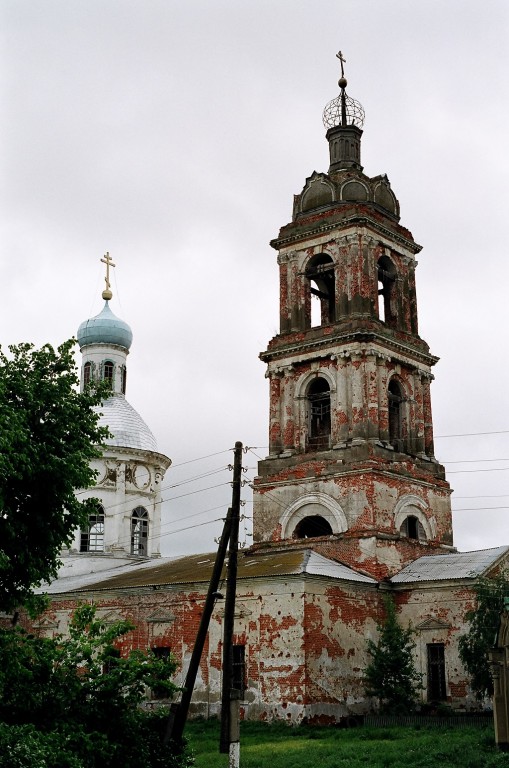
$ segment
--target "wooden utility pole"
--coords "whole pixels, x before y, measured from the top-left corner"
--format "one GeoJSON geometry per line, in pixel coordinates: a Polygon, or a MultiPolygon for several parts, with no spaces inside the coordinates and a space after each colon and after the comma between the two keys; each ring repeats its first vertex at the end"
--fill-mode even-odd
{"type": "Polygon", "coordinates": [[[216,599],[218,599],[218,589],[232,527],[233,511],[229,508],[225,521],[220,541],[200,623],[188,670],[184,685],[180,703],[170,710],[164,741],[165,745],[172,739],[179,746],[181,742],[195,683],[212,613],[216,599]]]}
{"type": "Polygon", "coordinates": [[[239,522],[240,522],[240,501],[243,445],[240,441],[235,443],[232,490],[232,520],[228,558],[227,579],[223,636],[223,661],[220,753],[230,753],[230,766],[238,765],[239,725],[239,692],[232,690],[233,674],[233,640],[237,571],[239,522]]]}

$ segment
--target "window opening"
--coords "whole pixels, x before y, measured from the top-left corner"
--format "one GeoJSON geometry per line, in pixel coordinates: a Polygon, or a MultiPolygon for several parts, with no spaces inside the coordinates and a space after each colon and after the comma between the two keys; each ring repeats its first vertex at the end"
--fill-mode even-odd
{"type": "Polygon", "coordinates": [[[115,648],[110,648],[102,666],[103,672],[107,674],[113,671],[121,655],[119,649],[115,648]]]}
{"type": "Polygon", "coordinates": [[[114,364],[110,361],[105,361],[103,364],[103,380],[108,381],[110,386],[112,389],[113,380],[114,364]]]}
{"type": "Polygon", "coordinates": [[[395,379],[392,379],[389,384],[388,391],[389,440],[398,450],[402,450],[402,404],[403,400],[401,387],[395,379]]]}
{"type": "Polygon", "coordinates": [[[442,701],[446,700],[445,654],[445,645],[442,643],[427,644],[427,687],[428,701],[442,701]]]}
{"type": "Polygon", "coordinates": [[[311,304],[310,311],[311,315],[310,320],[311,327],[316,327],[329,324],[335,321],[335,285],[334,264],[332,260],[329,256],[322,254],[312,261],[308,266],[306,270],[306,276],[310,283],[311,304]]]}
{"type": "Polygon", "coordinates": [[[330,388],[328,382],[323,378],[316,378],[310,386],[308,391],[309,411],[309,436],[308,440],[309,448],[317,450],[329,448],[331,428],[331,407],[330,388]]]}
{"type": "Polygon", "coordinates": [[[406,521],[407,523],[407,534],[409,538],[414,539],[418,539],[418,519],[414,516],[409,516],[406,521]]]}
{"type": "Polygon", "coordinates": [[[245,694],[246,686],[245,678],[246,674],[245,649],[245,645],[237,644],[232,645],[232,688],[238,690],[240,693],[240,698],[243,699],[245,694]]]}
{"type": "Polygon", "coordinates": [[[378,293],[378,314],[381,321],[394,327],[396,318],[393,309],[394,290],[396,279],[396,273],[394,265],[388,257],[384,256],[378,260],[377,269],[378,293]]]}
{"type": "Polygon", "coordinates": [[[90,382],[91,380],[92,364],[91,362],[87,362],[84,366],[83,373],[83,380],[84,386],[87,386],[90,382]]]}
{"type": "Polygon", "coordinates": [[[296,538],[301,539],[332,535],[333,532],[330,524],[326,519],[319,515],[312,516],[309,516],[301,520],[296,527],[293,537],[296,538]]]}
{"type": "MultiPolygon", "coordinates": [[[[151,650],[157,659],[165,661],[169,661],[171,656],[171,648],[168,646],[154,646],[151,650]]],[[[161,699],[168,698],[168,693],[161,686],[155,685],[152,689],[152,699],[161,699]]]]}
{"type": "Polygon", "coordinates": [[[97,510],[89,515],[89,527],[81,531],[80,542],[80,552],[100,552],[104,551],[104,509],[99,504],[97,510]]]}
{"type": "Polygon", "coordinates": [[[417,517],[413,515],[409,515],[403,522],[400,529],[402,534],[410,539],[424,541],[427,539],[423,525],[417,517]]]}
{"type": "Polygon", "coordinates": [[[147,510],[141,507],[137,507],[133,511],[131,519],[131,554],[141,556],[147,556],[148,552],[148,514],[147,510]]]}
{"type": "Polygon", "coordinates": [[[156,658],[163,660],[166,660],[170,658],[171,652],[171,648],[168,646],[155,646],[151,649],[156,658]]]}
{"type": "Polygon", "coordinates": [[[126,366],[123,366],[122,369],[121,390],[122,394],[126,394],[126,385],[127,373],[126,366]]]}

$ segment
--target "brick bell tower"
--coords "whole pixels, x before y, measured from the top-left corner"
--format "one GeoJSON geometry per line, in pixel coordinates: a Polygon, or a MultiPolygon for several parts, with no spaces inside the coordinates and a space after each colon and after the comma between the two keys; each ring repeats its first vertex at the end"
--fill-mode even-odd
{"type": "Polygon", "coordinates": [[[330,154],[329,173],[313,172],[294,201],[292,220],[270,244],[277,250],[280,276],[280,331],[260,356],[266,364],[270,387],[269,456],[259,464],[254,486],[254,547],[309,547],[378,578],[388,577],[419,556],[452,549],[451,495],[443,467],[434,457],[430,388],[432,367],[437,361],[419,335],[415,281],[416,255],[421,249],[410,232],[399,223],[399,205],[386,175],[366,176],[361,165],[361,143],[364,109],[345,92],[344,59],[338,54],[341,63],[340,94],[325,107],[323,117],[330,154]]]}

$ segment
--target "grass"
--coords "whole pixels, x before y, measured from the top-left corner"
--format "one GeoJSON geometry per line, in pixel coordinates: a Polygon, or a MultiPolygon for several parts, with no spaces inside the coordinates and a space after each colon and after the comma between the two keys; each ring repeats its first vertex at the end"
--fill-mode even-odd
{"type": "MultiPolygon", "coordinates": [[[[280,723],[268,724],[246,722],[241,724],[240,768],[435,768],[509,768],[509,753],[502,753],[495,747],[492,727],[469,726],[456,729],[449,727],[424,727],[364,728],[342,729],[331,727],[291,727],[280,723]]],[[[195,757],[195,768],[224,768],[228,766],[228,755],[219,753],[219,724],[216,720],[190,722],[186,727],[186,735],[195,757]]]]}

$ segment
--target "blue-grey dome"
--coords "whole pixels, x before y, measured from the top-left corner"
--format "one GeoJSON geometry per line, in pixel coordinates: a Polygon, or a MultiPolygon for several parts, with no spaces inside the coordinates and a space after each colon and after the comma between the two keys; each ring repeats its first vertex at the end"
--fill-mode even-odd
{"type": "Polygon", "coordinates": [[[81,350],[88,345],[101,343],[121,346],[128,350],[132,343],[132,331],[129,325],[119,318],[115,316],[109,307],[109,302],[106,300],[103,310],[96,316],[81,323],[77,333],[77,339],[81,350]]]}

